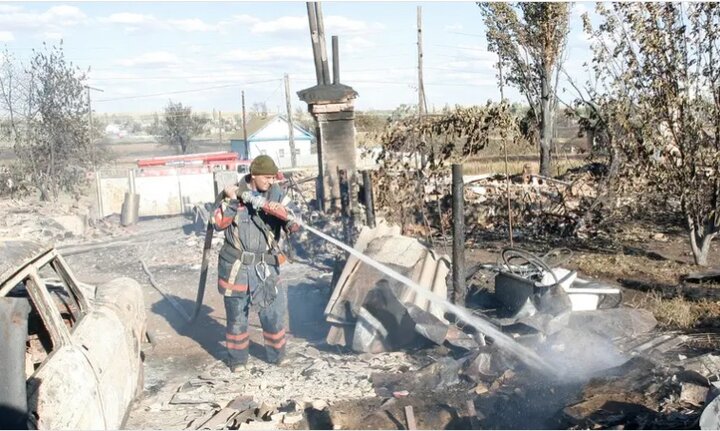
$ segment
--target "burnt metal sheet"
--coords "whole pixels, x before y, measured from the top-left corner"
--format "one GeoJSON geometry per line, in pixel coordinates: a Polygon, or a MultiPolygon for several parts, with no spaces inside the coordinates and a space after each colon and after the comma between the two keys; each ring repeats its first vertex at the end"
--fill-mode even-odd
{"type": "Polygon", "coordinates": [[[28,315],[31,309],[27,298],[0,298],[0,344],[3,348],[0,354],[0,385],[3,389],[0,393],[0,405],[4,411],[0,417],[0,429],[27,429],[27,400],[25,370],[25,344],[28,331],[28,315]]]}
{"type": "MultiPolygon", "coordinates": [[[[384,284],[401,305],[408,321],[413,322],[404,306],[411,304],[433,315],[440,321],[447,324],[442,309],[419,295],[412,289],[361,262],[357,258],[350,256],[336,284],[325,311],[326,320],[332,325],[327,338],[328,344],[341,345],[352,345],[352,340],[348,339],[348,329],[354,327],[357,317],[357,310],[364,306],[370,291],[384,284]]],[[[438,255],[412,238],[400,235],[400,227],[388,225],[384,220],[378,220],[378,227],[371,229],[366,227],[361,231],[354,248],[372,258],[391,267],[440,297],[447,298],[447,286],[445,281],[450,269],[448,257],[438,255]]]]}
{"type": "Polygon", "coordinates": [[[52,249],[52,245],[23,240],[0,238],[0,285],[4,284],[10,278],[17,272],[43,254],[52,249]]]}

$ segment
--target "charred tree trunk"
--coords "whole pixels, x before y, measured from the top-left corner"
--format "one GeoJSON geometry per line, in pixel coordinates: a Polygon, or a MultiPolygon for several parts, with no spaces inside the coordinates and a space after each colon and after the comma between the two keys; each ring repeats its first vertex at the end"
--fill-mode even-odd
{"type": "Polygon", "coordinates": [[[541,117],[539,126],[540,142],[540,174],[547,177],[551,176],[551,158],[552,136],[552,122],[553,116],[551,98],[551,91],[549,79],[550,77],[550,71],[545,69],[541,75],[541,117]]]}
{"type": "Polygon", "coordinates": [[[709,230],[702,226],[698,226],[692,218],[688,217],[690,239],[691,247],[695,264],[699,266],[708,266],[708,256],[711,242],[718,233],[714,230],[709,230]]]}

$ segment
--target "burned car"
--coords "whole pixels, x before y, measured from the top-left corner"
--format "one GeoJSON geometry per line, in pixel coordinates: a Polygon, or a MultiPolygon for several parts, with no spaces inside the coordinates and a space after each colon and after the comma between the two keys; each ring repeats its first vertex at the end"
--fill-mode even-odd
{"type": "MultiPolygon", "coordinates": [[[[80,283],[57,250],[50,246],[27,241],[0,239],[0,314],[2,318],[0,336],[3,346],[0,361],[3,365],[1,405],[8,412],[16,412],[21,419],[16,425],[40,429],[117,429],[122,426],[132,401],[143,389],[142,346],[146,336],[146,319],[142,290],[137,282],[129,278],[121,278],[96,286],[80,283]]],[[[4,414],[4,421],[8,423],[10,416],[4,414]]]]}

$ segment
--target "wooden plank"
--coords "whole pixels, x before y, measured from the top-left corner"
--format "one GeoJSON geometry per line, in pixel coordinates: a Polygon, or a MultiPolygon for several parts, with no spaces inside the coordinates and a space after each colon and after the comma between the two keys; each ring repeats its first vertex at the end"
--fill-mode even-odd
{"type": "Polygon", "coordinates": [[[230,407],[225,407],[219,411],[208,420],[200,425],[197,429],[207,429],[211,430],[220,429],[224,428],[227,423],[240,413],[237,409],[230,407]]]}
{"type": "Polygon", "coordinates": [[[26,288],[31,299],[38,311],[44,324],[50,335],[53,345],[53,351],[58,349],[63,346],[71,344],[71,338],[68,330],[55,303],[42,280],[40,278],[34,268],[26,282],[26,288]]]}
{"type": "Polygon", "coordinates": [[[414,414],[413,407],[409,405],[404,408],[408,430],[416,430],[417,428],[416,422],[414,414]]]}

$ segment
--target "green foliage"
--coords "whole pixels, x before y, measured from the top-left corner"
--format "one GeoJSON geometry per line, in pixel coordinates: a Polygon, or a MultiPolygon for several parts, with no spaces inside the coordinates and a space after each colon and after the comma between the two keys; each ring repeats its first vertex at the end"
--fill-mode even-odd
{"type": "Polygon", "coordinates": [[[530,129],[525,132],[526,136],[536,135],[540,144],[541,158],[541,173],[546,176],[550,174],[552,140],[557,99],[556,92],[558,75],[562,65],[563,54],[567,40],[570,3],[532,2],[518,3],[478,2],[486,29],[488,49],[498,55],[499,78],[501,86],[507,83],[517,88],[527,99],[534,121],[525,122],[529,126],[538,128],[537,135],[530,129]]]}
{"type": "Polygon", "coordinates": [[[60,191],[76,192],[85,182],[87,172],[103,160],[92,144],[88,116],[88,106],[85,94],[86,73],[66,60],[61,42],[59,46],[48,47],[44,43],[41,51],[34,50],[29,64],[25,67],[6,51],[0,79],[0,93],[2,108],[10,128],[10,135],[21,172],[25,173],[25,178],[19,178],[15,183],[30,184],[39,190],[43,200],[56,199],[60,191]]]}
{"type": "Polygon", "coordinates": [[[383,146],[377,160],[381,167],[374,175],[374,183],[377,187],[376,199],[378,207],[386,209],[387,219],[405,226],[418,223],[429,225],[431,217],[438,218],[431,223],[442,227],[448,226],[447,213],[438,206],[433,215],[427,213],[427,201],[449,194],[449,184],[445,181],[450,163],[461,163],[483,151],[494,138],[506,143],[516,143],[522,139],[514,116],[509,105],[504,102],[499,104],[488,104],[484,106],[462,107],[458,106],[439,115],[415,116],[406,116],[388,123],[380,138],[383,146]]]}
{"type": "Polygon", "coordinates": [[[610,8],[599,2],[597,12],[604,21],[597,29],[593,29],[587,16],[584,17],[585,30],[593,39],[593,68],[598,86],[589,91],[588,100],[578,101],[590,110],[584,121],[587,127],[602,131],[609,148],[623,158],[621,191],[636,191],[640,201],[653,196],[666,203],[676,199],[687,221],[693,254],[697,264],[706,265],[710,242],[720,230],[720,71],[718,63],[720,56],[720,7],[714,3],[613,3],[610,8]],[[647,193],[646,187],[652,187],[655,193],[647,193]]]}
{"type": "Polygon", "coordinates": [[[181,102],[175,103],[170,100],[165,108],[164,117],[161,126],[161,139],[166,144],[175,147],[180,154],[185,154],[190,150],[193,137],[202,133],[203,127],[210,119],[192,113],[191,106],[183,106],[181,102]]]}

